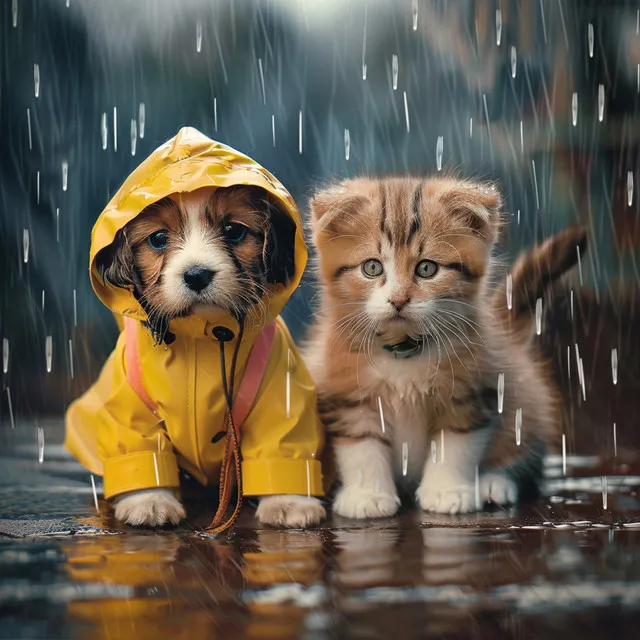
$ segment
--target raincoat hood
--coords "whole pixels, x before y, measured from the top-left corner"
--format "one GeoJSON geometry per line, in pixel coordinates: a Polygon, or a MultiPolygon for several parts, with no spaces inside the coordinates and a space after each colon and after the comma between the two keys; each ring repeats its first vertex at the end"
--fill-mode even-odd
{"type": "Polygon", "coordinates": [[[193,128],[186,128],[156,150],[130,175],[100,216],[93,229],[90,268],[91,281],[98,296],[119,318],[120,336],[96,383],[67,410],[65,445],[92,473],[103,476],[106,499],[132,491],[156,487],[180,489],[180,469],[204,484],[218,484],[227,440],[217,436],[225,429],[228,406],[224,393],[224,378],[231,380],[230,362],[236,358],[234,407],[245,405],[244,417],[239,426],[242,444],[242,480],[244,494],[257,496],[278,494],[323,495],[323,480],[320,460],[325,436],[317,414],[315,386],[279,313],[299,283],[308,258],[297,207],[288,192],[271,174],[243,154],[211,140],[193,128]],[[261,187],[275,198],[295,225],[294,258],[295,272],[286,285],[274,285],[264,302],[268,314],[251,314],[263,320],[246,322],[240,342],[237,321],[222,311],[211,317],[190,316],[171,320],[170,329],[176,339],[160,347],[145,324],[146,314],[131,291],[104,283],[96,264],[97,254],[113,242],[117,232],[149,205],[169,195],[209,186],[226,187],[238,185],[261,187]],[[272,337],[257,378],[250,356],[267,332],[272,337]],[[232,330],[236,338],[224,344],[216,338],[220,325],[232,330]],[[240,397],[245,379],[255,380],[254,393],[248,401],[240,397]],[[222,369],[221,350],[226,356],[226,371],[222,369]]]}
{"type": "MultiPolygon", "coordinates": [[[[148,206],[172,194],[190,192],[205,187],[225,187],[248,185],[262,188],[278,201],[282,210],[294,223],[296,229],[294,255],[295,273],[286,286],[278,285],[269,298],[265,325],[277,316],[299,284],[306,265],[308,254],[304,239],[298,207],[284,186],[271,174],[252,159],[228,146],[212,140],[194,128],[184,127],[178,134],[156,149],[132,172],[101,214],[93,227],[90,257],[90,275],[93,288],[102,302],[115,314],[145,320],[147,315],[130,290],[117,287],[105,282],[98,271],[96,259],[99,252],[113,243],[117,232],[134,219],[148,206]]],[[[235,320],[221,312],[219,316],[208,319],[212,324],[232,327],[237,325],[235,320]]],[[[189,321],[192,326],[200,318],[190,317],[189,321]]],[[[171,323],[184,325],[184,319],[171,323]]]]}

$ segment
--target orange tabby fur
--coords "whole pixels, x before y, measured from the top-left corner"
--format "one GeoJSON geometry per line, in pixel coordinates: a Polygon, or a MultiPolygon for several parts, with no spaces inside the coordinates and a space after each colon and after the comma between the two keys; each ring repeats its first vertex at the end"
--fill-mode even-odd
{"type": "Polygon", "coordinates": [[[542,363],[536,361],[529,348],[533,317],[526,305],[575,262],[575,243],[584,243],[584,232],[571,230],[518,261],[513,273],[513,311],[507,311],[503,279],[496,285],[496,263],[491,253],[501,228],[500,197],[495,188],[453,178],[352,179],[319,192],[312,202],[313,241],[317,250],[321,305],[311,332],[305,358],[319,390],[319,411],[331,438],[341,485],[333,508],[339,515],[356,518],[390,516],[398,509],[397,479],[404,477],[418,486],[416,498],[423,509],[447,514],[480,510],[487,500],[503,505],[516,501],[523,490],[536,488],[545,443],[555,438],[559,421],[556,396],[542,363]],[[384,347],[426,335],[431,336],[418,353],[406,359],[396,359],[384,347]],[[373,259],[382,262],[383,274],[368,278],[360,266],[373,259]],[[424,259],[438,264],[434,276],[419,277],[416,265],[424,259]],[[503,408],[498,407],[498,379],[504,373],[503,408]],[[539,275],[544,258],[550,263],[547,276],[539,275]],[[521,429],[518,443],[515,426],[521,412],[521,429]]]}

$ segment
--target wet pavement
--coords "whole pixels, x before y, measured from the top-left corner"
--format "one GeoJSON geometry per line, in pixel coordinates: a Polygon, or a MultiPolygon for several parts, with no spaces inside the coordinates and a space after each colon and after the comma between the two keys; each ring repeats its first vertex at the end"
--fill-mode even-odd
{"type": "Polygon", "coordinates": [[[568,456],[564,477],[562,456],[549,457],[544,498],[516,509],[474,516],[432,517],[406,505],[399,518],[361,524],[336,517],[314,531],[260,530],[248,508],[233,532],[217,539],[201,535],[198,528],[208,523],[216,505],[206,496],[187,504],[191,518],[186,526],[164,531],[125,530],[114,522],[102,498],[95,507],[91,477],[62,451],[60,421],[40,422],[45,441],[42,450],[35,425],[17,423],[14,430],[2,429],[0,465],[0,638],[158,638],[161,634],[173,638],[353,638],[428,637],[463,638],[636,637],[640,617],[640,467],[635,456],[621,449],[616,459],[568,456]]]}

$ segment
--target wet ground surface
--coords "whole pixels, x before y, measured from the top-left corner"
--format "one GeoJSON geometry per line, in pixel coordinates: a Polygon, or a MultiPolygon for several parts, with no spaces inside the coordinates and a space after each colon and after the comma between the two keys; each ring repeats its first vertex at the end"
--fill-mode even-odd
{"type": "Polygon", "coordinates": [[[544,498],[515,510],[460,517],[431,517],[406,506],[398,519],[361,523],[334,518],[315,531],[260,530],[248,508],[232,533],[217,539],[200,535],[199,527],[208,524],[215,505],[205,500],[190,504],[190,521],[185,527],[157,532],[123,529],[114,522],[101,498],[96,509],[90,476],[63,452],[61,423],[41,422],[44,435],[43,463],[38,462],[37,428],[32,424],[17,424],[14,431],[3,430],[0,458],[0,638],[8,638],[256,638],[419,638],[534,638],[637,637],[640,620],[640,469],[634,456],[620,450],[614,460],[568,456],[564,477],[561,457],[549,458],[544,498]]]}

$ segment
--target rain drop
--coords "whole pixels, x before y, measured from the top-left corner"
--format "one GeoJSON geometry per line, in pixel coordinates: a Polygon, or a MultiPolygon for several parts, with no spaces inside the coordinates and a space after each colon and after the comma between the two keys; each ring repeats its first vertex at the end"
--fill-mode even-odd
{"type": "Polygon", "coordinates": [[[611,359],[612,375],[613,385],[617,385],[618,375],[618,359],[617,348],[613,348],[611,352],[611,359]]]}
{"type": "Polygon", "coordinates": [[[7,338],[3,338],[2,360],[3,366],[3,374],[7,374],[9,366],[9,362],[10,348],[9,341],[7,338]]]}
{"type": "Polygon", "coordinates": [[[378,396],[378,402],[380,419],[382,432],[384,435],[385,431],[385,423],[383,409],[381,398],[382,397],[378,396]]]}
{"type": "Polygon", "coordinates": [[[398,78],[399,67],[398,62],[398,55],[393,53],[392,58],[392,81],[393,91],[397,90],[398,78]]]}
{"type": "Polygon", "coordinates": [[[588,43],[589,57],[593,59],[594,51],[594,28],[592,23],[588,23],[588,43]]]}
{"type": "Polygon", "coordinates": [[[16,28],[18,24],[18,0],[12,0],[12,24],[13,28],[16,28]]]}
{"type": "Polygon", "coordinates": [[[102,149],[106,151],[108,144],[108,128],[107,115],[104,111],[101,118],[101,131],[102,149]]]}
{"type": "Polygon", "coordinates": [[[471,117],[469,121],[469,137],[472,138],[473,136],[473,118],[471,117]]]}
{"type": "Polygon", "coordinates": [[[508,273],[506,277],[506,292],[507,306],[508,310],[512,310],[512,299],[513,287],[512,274],[508,273]]]}
{"type": "Polygon", "coordinates": [[[632,171],[628,171],[627,178],[627,186],[628,206],[631,207],[633,202],[634,179],[632,171]]]}
{"type": "Polygon", "coordinates": [[[67,161],[63,161],[61,166],[62,174],[62,189],[65,193],[67,191],[68,181],[68,163],[67,161]]]}
{"type": "Polygon", "coordinates": [[[365,13],[363,33],[362,58],[362,79],[366,80],[367,76],[366,53],[367,26],[367,20],[368,4],[365,3],[365,13]]]}
{"type": "Polygon", "coordinates": [[[71,379],[74,379],[74,364],[73,347],[73,343],[72,339],[68,339],[68,346],[70,365],[70,375],[71,379]]]}
{"type": "Polygon", "coordinates": [[[114,152],[117,152],[117,107],[113,106],[113,140],[114,152]]]}
{"type": "Polygon", "coordinates": [[[516,77],[517,54],[516,46],[512,46],[510,51],[511,55],[511,75],[514,80],[516,77]]]}
{"type": "Polygon", "coordinates": [[[599,122],[603,122],[604,115],[605,97],[605,90],[603,84],[599,84],[598,91],[598,116],[599,122]]]}
{"type": "Polygon", "coordinates": [[[541,335],[542,329],[542,309],[543,311],[542,302],[542,298],[537,298],[536,303],[535,313],[536,333],[537,335],[541,335]]]}
{"type": "Polygon", "coordinates": [[[413,26],[413,30],[417,32],[418,20],[418,0],[412,0],[412,10],[413,26]]]}
{"type": "Polygon", "coordinates": [[[276,139],[275,120],[275,116],[273,113],[271,117],[272,137],[273,147],[277,146],[276,145],[276,139]]]}
{"type": "Polygon", "coordinates": [[[41,309],[44,314],[45,306],[45,290],[42,290],[41,299],[41,309]]]}
{"type": "Polygon", "coordinates": [[[130,129],[131,151],[131,156],[135,156],[136,151],[137,137],[137,123],[135,119],[131,119],[130,129]]]}
{"type": "Polygon", "coordinates": [[[35,98],[39,98],[40,90],[40,69],[38,64],[34,64],[34,84],[35,98]]]}
{"type": "Polygon", "coordinates": [[[515,433],[516,445],[519,446],[521,445],[522,420],[522,408],[518,408],[516,411],[515,420],[515,433]]]}
{"type": "Polygon", "coordinates": [[[138,119],[139,127],[139,135],[140,139],[144,139],[145,132],[146,110],[145,103],[139,103],[139,115],[138,119]]]}
{"type": "Polygon", "coordinates": [[[567,457],[566,452],[566,434],[562,433],[562,462],[563,476],[566,476],[567,457]]]}
{"type": "Polygon", "coordinates": [[[442,167],[443,145],[443,136],[439,136],[437,139],[436,152],[436,157],[437,171],[441,171],[442,167]]]}
{"type": "Polygon", "coordinates": [[[197,53],[201,53],[202,43],[202,38],[203,34],[202,23],[199,19],[196,25],[196,49],[197,53]]]}
{"type": "Polygon", "coordinates": [[[407,475],[408,467],[408,443],[403,441],[402,446],[402,475],[405,476],[407,475]]]}
{"type": "Polygon", "coordinates": [[[44,437],[44,431],[42,427],[36,427],[37,435],[38,457],[38,463],[42,465],[44,458],[44,448],[45,444],[44,437]]]}
{"type": "Polygon", "coordinates": [[[432,463],[436,465],[437,459],[437,446],[435,440],[431,440],[431,449],[432,463]]]}
{"type": "Polygon", "coordinates": [[[345,129],[344,132],[345,157],[345,159],[348,161],[350,157],[350,133],[349,129],[345,129]]]}
{"type": "Polygon", "coordinates": [[[613,437],[614,457],[618,458],[617,457],[618,453],[617,448],[617,426],[615,422],[613,424],[613,437]]]}
{"type": "Polygon", "coordinates": [[[95,480],[93,475],[91,475],[91,481],[95,508],[97,513],[99,513],[99,508],[97,492],[96,487],[95,480]]]}
{"type": "Polygon", "coordinates": [[[15,429],[15,423],[13,411],[11,395],[9,386],[7,386],[6,389],[9,414],[11,426],[12,429],[15,429]]]}
{"type": "Polygon", "coordinates": [[[260,80],[261,84],[261,89],[263,105],[266,105],[266,98],[265,83],[263,67],[262,60],[260,57],[258,61],[260,80]]]}
{"type": "Polygon", "coordinates": [[[498,409],[498,413],[502,413],[503,409],[504,395],[505,377],[504,372],[501,372],[498,377],[497,391],[498,409]]]}
{"type": "Polygon", "coordinates": [[[607,476],[603,474],[602,479],[602,500],[603,510],[607,511],[608,507],[608,487],[607,476]]]}
{"type": "Polygon", "coordinates": [[[28,229],[23,229],[23,261],[25,264],[28,263],[29,257],[30,237],[28,229]]]}
{"type": "Polygon", "coordinates": [[[66,8],[69,8],[70,6],[70,0],[66,0],[66,8]]]}
{"type": "Polygon", "coordinates": [[[407,132],[410,132],[410,126],[409,113],[408,109],[407,94],[405,90],[403,93],[404,104],[406,127],[407,132]]]}
{"type": "Polygon", "coordinates": [[[578,96],[576,92],[573,92],[572,99],[571,107],[572,115],[572,123],[574,127],[577,126],[578,112],[578,96]]]}
{"type": "Polygon", "coordinates": [[[52,342],[52,336],[46,336],[45,349],[46,367],[47,373],[50,373],[52,369],[52,353],[53,349],[52,342]]]}
{"type": "Polygon", "coordinates": [[[302,110],[300,110],[299,113],[299,123],[298,121],[299,127],[299,154],[302,154],[303,148],[303,117],[302,110]]]}
{"type": "Polygon", "coordinates": [[[502,12],[498,9],[496,12],[496,43],[499,47],[501,43],[502,25],[502,12]]]}
{"type": "Polygon", "coordinates": [[[29,150],[32,150],[32,136],[31,119],[30,110],[31,109],[27,108],[27,120],[28,134],[28,138],[29,150]]]}

